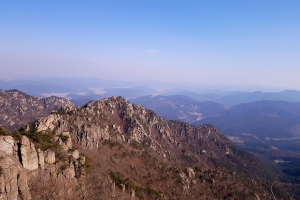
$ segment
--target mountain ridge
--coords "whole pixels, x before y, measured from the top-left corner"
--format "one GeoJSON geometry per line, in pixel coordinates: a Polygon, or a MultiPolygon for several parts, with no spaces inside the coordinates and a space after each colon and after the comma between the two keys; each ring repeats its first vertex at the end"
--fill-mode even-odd
{"type": "Polygon", "coordinates": [[[21,125],[24,125],[40,117],[46,116],[46,115],[50,114],[53,110],[57,110],[64,106],[76,106],[67,99],[62,98],[54,96],[43,98],[28,95],[25,93],[15,89],[16,90],[0,90],[0,122],[1,126],[7,129],[11,130],[17,128],[21,125]]]}
{"type": "MultiPolygon", "coordinates": [[[[267,187],[272,180],[273,172],[265,169],[255,157],[235,146],[229,139],[224,136],[212,125],[194,126],[190,124],[177,121],[167,121],[141,105],[131,104],[125,99],[121,97],[112,97],[97,101],[93,101],[80,108],[72,106],[63,106],[60,110],[52,112],[47,116],[38,119],[25,128],[20,129],[20,133],[30,136],[35,140],[48,134],[62,142],[67,142],[68,146],[67,151],[73,154],[74,149],[78,149],[81,154],[91,158],[94,168],[91,172],[86,174],[86,182],[81,183],[84,188],[83,199],[107,199],[111,198],[136,199],[218,199],[223,198],[234,199],[270,199],[273,191],[280,200],[286,196],[279,188],[274,186],[274,190],[267,187]],[[261,177],[265,175],[271,179],[265,180],[256,179],[256,175],[261,177]],[[67,141],[72,140],[72,148],[67,141]]],[[[58,170],[64,174],[64,170],[69,170],[69,167],[62,165],[58,170]]],[[[43,198],[50,198],[49,193],[45,193],[43,198]]],[[[39,199],[43,196],[33,196],[33,199],[39,199]]],[[[19,132],[12,132],[13,135],[19,132]]]]}
{"type": "MultiPolygon", "coordinates": [[[[135,192],[141,199],[148,198],[144,188],[145,184],[155,193],[157,198],[158,192],[164,196],[160,199],[166,198],[195,199],[206,196],[213,199],[213,195],[230,195],[219,186],[220,192],[216,193],[209,188],[210,184],[208,179],[203,182],[191,174],[197,174],[204,177],[206,173],[215,177],[214,182],[223,185],[221,177],[227,174],[240,174],[239,178],[234,178],[230,175],[232,179],[238,182],[251,193],[245,192],[245,199],[255,199],[256,195],[260,196],[260,192],[254,192],[255,184],[246,181],[246,185],[241,182],[243,176],[249,176],[263,172],[257,169],[261,165],[252,155],[238,149],[234,144],[211,125],[193,126],[187,123],[176,121],[167,121],[158,116],[154,112],[136,104],[132,105],[122,97],[110,97],[94,102],[90,102],[81,108],[67,108],[59,114],[54,113],[47,117],[42,118],[35,123],[38,131],[51,130],[58,134],[68,131],[78,147],[97,158],[95,162],[104,167],[98,172],[104,176],[108,173],[120,188],[127,180],[134,181],[135,188],[139,188],[140,193],[135,192]],[[100,155],[96,152],[103,152],[111,156],[100,155]],[[185,170],[190,172],[184,175],[185,170]],[[168,183],[168,188],[164,187],[168,183]],[[202,189],[198,188],[201,184],[202,189]]],[[[234,187],[228,190],[232,192],[238,188],[234,187]]],[[[125,187],[126,191],[131,189],[125,187]]],[[[96,179],[95,174],[92,178],[96,179]]]]}

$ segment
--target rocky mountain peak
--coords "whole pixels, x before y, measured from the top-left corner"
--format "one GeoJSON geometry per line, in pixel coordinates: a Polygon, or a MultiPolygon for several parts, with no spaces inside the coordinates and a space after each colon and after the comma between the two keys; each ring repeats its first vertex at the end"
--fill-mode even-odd
{"type": "MultiPolygon", "coordinates": [[[[122,97],[112,97],[97,101],[93,101],[80,108],[66,105],[46,116],[40,118],[29,126],[42,137],[50,132],[55,136],[54,140],[60,145],[60,149],[68,154],[68,158],[72,158],[68,165],[61,166],[59,173],[55,173],[57,177],[69,177],[73,178],[77,168],[85,162],[85,158],[79,156],[79,151],[92,158],[95,168],[91,173],[86,175],[85,192],[78,190],[80,194],[84,194],[81,199],[184,199],[240,199],[241,195],[245,199],[269,199],[264,197],[271,194],[266,188],[255,190],[259,185],[249,179],[260,173],[260,162],[251,155],[239,149],[213,126],[209,125],[194,126],[190,124],[177,121],[167,121],[140,105],[132,104],[122,97]]],[[[0,149],[0,151],[14,152],[17,148],[24,168],[30,172],[37,170],[36,166],[42,167],[40,160],[44,161],[45,166],[56,164],[56,152],[53,158],[53,152],[32,146],[31,142],[22,136],[16,147],[16,143],[9,138],[4,138],[5,148],[0,149]]],[[[66,186],[67,191],[69,187],[73,191],[71,186],[66,186]]],[[[77,179],[66,179],[77,181],[77,179]]]]}
{"type": "Polygon", "coordinates": [[[57,134],[69,132],[75,143],[84,149],[91,150],[98,150],[102,146],[101,144],[105,141],[117,142],[121,144],[135,146],[139,147],[168,162],[173,162],[177,158],[179,154],[188,155],[194,155],[190,164],[202,163],[202,166],[211,167],[215,164],[210,160],[219,159],[226,159],[230,162],[227,155],[239,156],[239,152],[232,142],[222,135],[216,128],[211,125],[194,126],[189,124],[176,121],[167,121],[158,116],[152,111],[145,108],[140,105],[132,105],[125,99],[121,97],[112,97],[97,101],[87,103],[83,108],[68,108],[54,113],[37,121],[35,125],[38,131],[52,130],[57,134]],[[209,158],[207,162],[200,161],[205,158],[209,158]]]}

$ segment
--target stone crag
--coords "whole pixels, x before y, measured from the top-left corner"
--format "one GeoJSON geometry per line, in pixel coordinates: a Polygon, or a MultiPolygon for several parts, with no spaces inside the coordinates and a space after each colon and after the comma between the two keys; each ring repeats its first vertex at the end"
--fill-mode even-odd
{"type": "Polygon", "coordinates": [[[76,199],[75,192],[79,200],[83,193],[78,193],[77,189],[79,188],[78,179],[75,172],[78,168],[78,161],[79,155],[78,150],[72,151],[68,149],[60,153],[68,153],[69,157],[69,160],[64,162],[60,161],[55,158],[55,152],[51,150],[42,151],[41,149],[36,149],[34,144],[25,136],[22,136],[20,140],[16,141],[10,136],[0,136],[0,196],[0,200],[13,200],[22,199],[26,200],[33,199],[43,199],[47,198],[58,199],[76,199]]]}

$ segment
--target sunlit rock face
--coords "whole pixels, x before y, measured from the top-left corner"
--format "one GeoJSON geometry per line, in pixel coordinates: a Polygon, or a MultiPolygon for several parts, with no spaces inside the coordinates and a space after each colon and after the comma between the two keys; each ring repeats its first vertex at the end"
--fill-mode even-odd
{"type": "Polygon", "coordinates": [[[7,154],[13,154],[15,151],[15,145],[16,147],[14,139],[10,136],[0,136],[0,151],[2,151],[6,153],[7,154]]]}
{"type": "Polygon", "coordinates": [[[17,200],[18,198],[23,199],[31,199],[31,195],[29,191],[28,182],[28,176],[27,172],[22,166],[15,156],[11,154],[7,154],[6,152],[0,150],[0,165],[2,169],[2,171],[0,175],[0,191],[1,195],[0,199],[11,200],[9,199],[17,200]]]}
{"type": "Polygon", "coordinates": [[[20,142],[20,148],[21,160],[23,168],[30,170],[34,170],[38,168],[39,164],[38,155],[34,145],[32,142],[30,142],[28,138],[24,136],[22,136],[20,142]]]}
{"type": "MultiPolygon", "coordinates": [[[[0,199],[11,200],[15,200],[20,199],[25,200],[43,198],[60,199],[63,195],[63,198],[68,198],[72,199],[72,195],[75,194],[80,196],[84,194],[84,189],[76,194],[76,187],[78,190],[78,184],[76,176],[76,171],[78,171],[79,164],[83,165],[85,160],[84,157],[80,157],[78,150],[73,151],[68,148],[63,149],[59,148],[60,151],[68,156],[70,160],[62,161],[56,159],[54,150],[47,150],[43,151],[40,149],[36,149],[34,144],[25,136],[22,136],[19,141],[15,141],[11,136],[0,136],[0,199]],[[76,160],[80,158],[80,163],[76,160]]],[[[72,146],[72,142],[66,140],[65,146],[72,146]]]]}

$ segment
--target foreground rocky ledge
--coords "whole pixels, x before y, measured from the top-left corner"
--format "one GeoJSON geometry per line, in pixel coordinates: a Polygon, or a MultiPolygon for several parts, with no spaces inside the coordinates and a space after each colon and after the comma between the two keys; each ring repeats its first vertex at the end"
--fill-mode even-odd
{"type": "Polygon", "coordinates": [[[56,158],[55,152],[51,150],[46,150],[36,149],[34,144],[25,136],[22,136],[20,140],[16,141],[10,136],[0,136],[0,200],[13,200],[22,199],[26,200],[34,198],[35,199],[46,196],[49,198],[58,199],[65,199],[73,197],[77,191],[78,187],[78,175],[82,173],[79,167],[84,162],[84,158],[79,156],[78,150],[71,150],[72,145],[70,137],[67,141],[61,143],[64,148],[61,153],[65,153],[69,156],[67,161],[58,160],[62,158],[56,158]]]}

